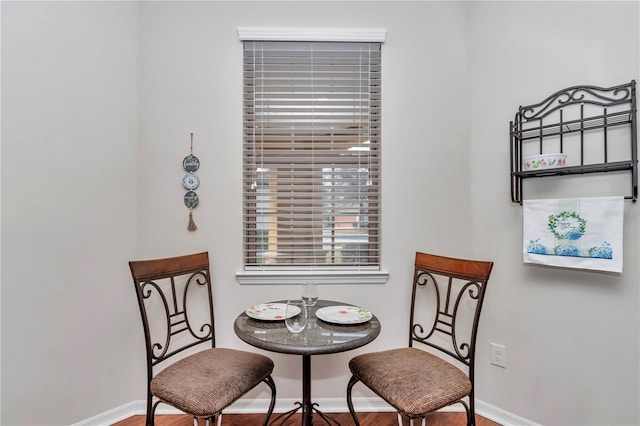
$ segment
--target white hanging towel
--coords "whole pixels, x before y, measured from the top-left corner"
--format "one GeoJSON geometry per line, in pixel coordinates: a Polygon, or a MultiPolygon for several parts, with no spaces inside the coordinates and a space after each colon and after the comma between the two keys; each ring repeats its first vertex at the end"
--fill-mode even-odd
{"type": "Polygon", "coordinates": [[[614,272],[622,273],[623,263],[623,233],[624,197],[602,197],[567,199],[523,200],[523,259],[525,263],[535,263],[551,266],[614,272]]]}

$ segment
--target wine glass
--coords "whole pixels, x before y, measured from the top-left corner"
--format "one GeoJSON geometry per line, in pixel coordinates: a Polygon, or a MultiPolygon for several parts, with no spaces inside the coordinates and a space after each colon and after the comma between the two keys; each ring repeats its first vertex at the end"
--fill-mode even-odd
{"type": "Polygon", "coordinates": [[[318,287],[316,282],[305,282],[303,284],[301,296],[305,302],[307,306],[314,306],[319,298],[319,292],[318,287]]]}
{"type": "Polygon", "coordinates": [[[287,301],[285,313],[285,323],[288,330],[293,333],[299,333],[303,331],[307,323],[307,308],[304,300],[300,299],[292,299],[287,301]]]}

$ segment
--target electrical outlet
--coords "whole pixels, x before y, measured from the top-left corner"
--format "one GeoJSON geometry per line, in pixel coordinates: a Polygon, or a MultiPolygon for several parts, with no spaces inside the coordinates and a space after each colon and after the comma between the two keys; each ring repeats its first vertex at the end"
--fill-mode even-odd
{"type": "Polygon", "coordinates": [[[491,343],[490,346],[491,350],[491,354],[490,359],[491,364],[504,368],[506,368],[506,347],[502,345],[491,343]]]}

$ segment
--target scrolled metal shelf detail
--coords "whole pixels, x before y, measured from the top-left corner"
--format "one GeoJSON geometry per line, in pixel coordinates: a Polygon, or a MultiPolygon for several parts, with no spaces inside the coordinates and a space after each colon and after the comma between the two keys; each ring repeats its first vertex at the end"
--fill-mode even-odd
{"type": "Polygon", "coordinates": [[[624,197],[635,202],[638,196],[637,120],[635,79],[631,82],[607,88],[583,85],[570,87],[553,93],[541,102],[519,107],[513,121],[509,122],[511,168],[510,173],[512,202],[523,204],[523,180],[527,178],[613,172],[630,173],[630,194],[624,197]],[[566,162],[563,166],[536,170],[523,170],[523,160],[530,156],[551,154],[569,154],[566,162]],[[610,152],[612,146],[620,146],[624,143],[622,147],[610,152]],[[629,154],[620,154],[625,151],[629,154]]]}
{"type": "Polygon", "coordinates": [[[614,86],[616,87],[606,88],[591,86],[575,86],[557,92],[553,94],[540,103],[526,106],[520,108],[520,112],[525,119],[529,120],[543,117],[559,109],[572,104],[590,104],[600,106],[608,106],[626,102],[631,98],[631,90],[626,85],[614,86]]]}

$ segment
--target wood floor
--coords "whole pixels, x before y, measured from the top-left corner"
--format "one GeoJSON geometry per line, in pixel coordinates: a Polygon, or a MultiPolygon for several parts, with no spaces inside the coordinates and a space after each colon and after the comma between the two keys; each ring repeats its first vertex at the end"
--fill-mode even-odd
{"type": "MultiPolygon", "coordinates": [[[[462,412],[445,412],[443,413],[435,413],[429,416],[426,423],[429,426],[466,426],[466,415],[462,412]]],[[[396,413],[359,413],[358,416],[361,426],[398,426],[396,413]]],[[[222,419],[222,426],[261,426],[264,418],[263,414],[223,414],[222,419]]],[[[193,418],[187,415],[156,415],[155,426],[193,426],[193,418]]],[[[145,416],[134,416],[114,424],[114,426],[145,426],[145,416]]],[[[354,423],[349,413],[338,413],[330,415],[344,426],[352,426],[354,423]]],[[[300,415],[296,414],[290,418],[282,425],[278,422],[273,423],[278,426],[299,426],[301,422],[300,415]]],[[[476,426],[501,426],[497,423],[492,421],[476,415],[476,426]]],[[[314,416],[314,426],[327,425],[320,417],[314,416]]],[[[414,426],[420,426],[420,421],[414,421],[414,426]]],[[[409,421],[404,420],[404,426],[409,425],[409,421]]],[[[200,425],[205,424],[201,420],[200,425]]]]}

